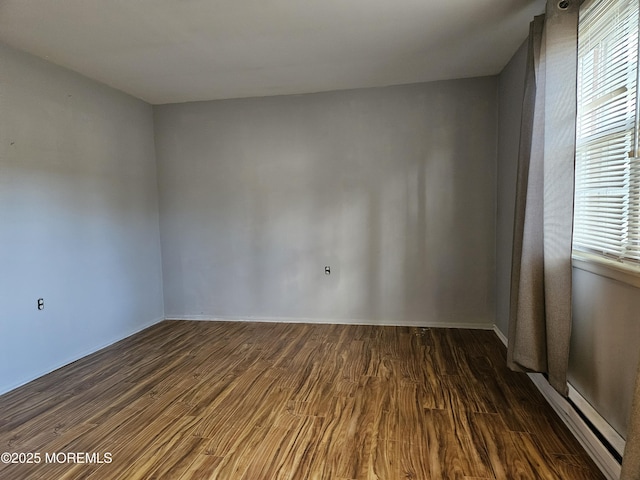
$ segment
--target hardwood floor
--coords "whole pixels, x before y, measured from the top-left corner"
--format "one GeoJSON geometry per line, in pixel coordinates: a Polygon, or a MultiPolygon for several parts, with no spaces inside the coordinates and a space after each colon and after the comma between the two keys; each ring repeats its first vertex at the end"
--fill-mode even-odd
{"type": "Polygon", "coordinates": [[[15,460],[29,460],[18,453],[41,454],[40,463],[22,464],[0,463],[0,479],[228,479],[253,480],[288,479],[535,479],[584,480],[604,478],[525,375],[512,372],[505,367],[505,349],[493,332],[484,331],[365,326],[166,321],[0,397],[0,452],[14,452],[15,460]]]}

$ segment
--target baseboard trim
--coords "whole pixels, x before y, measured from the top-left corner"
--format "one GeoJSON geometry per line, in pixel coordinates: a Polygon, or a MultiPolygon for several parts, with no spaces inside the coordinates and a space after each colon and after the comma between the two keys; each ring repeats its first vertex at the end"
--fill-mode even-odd
{"type": "Polygon", "coordinates": [[[118,336],[106,342],[101,343],[94,347],[85,350],[78,354],[70,357],[61,362],[56,364],[52,367],[46,369],[35,375],[29,376],[24,380],[12,385],[4,386],[0,389],[0,396],[22,386],[45,375],[94,353],[140,332],[164,320],[164,316],[161,317],[158,317],[137,327],[121,336],[118,336]]]}
{"type": "MultiPolygon", "coordinates": [[[[614,457],[576,410],[567,400],[553,389],[543,375],[538,373],[529,373],[528,375],[534,384],[598,467],[609,480],[617,480],[620,475],[621,465],[614,457]]],[[[624,448],[624,440],[612,428],[588,403],[573,387],[569,384],[569,397],[585,416],[611,444],[621,455],[624,448]],[[614,431],[617,438],[610,433],[614,431]]],[[[504,345],[508,347],[508,339],[495,324],[493,330],[504,345]]]]}
{"type": "Polygon", "coordinates": [[[169,320],[211,321],[228,322],[236,322],[240,321],[249,322],[272,323],[293,323],[318,324],[370,325],[385,326],[404,326],[415,327],[438,328],[473,329],[484,330],[491,330],[495,326],[491,323],[449,322],[430,322],[426,321],[404,322],[403,323],[367,320],[361,319],[337,319],[315,318],[291,317],[265,317],[243,316],[223,316],[201,315],[170,315],[164,319],[169,320]]]}
{"type": "Polygon", "coordinates": [[[508,340],[507,338],[498,327],[497,325],[493,325],[493,330],[497,336],[502,342],[505,346],[506,347],[508,347],[508,340]]]}

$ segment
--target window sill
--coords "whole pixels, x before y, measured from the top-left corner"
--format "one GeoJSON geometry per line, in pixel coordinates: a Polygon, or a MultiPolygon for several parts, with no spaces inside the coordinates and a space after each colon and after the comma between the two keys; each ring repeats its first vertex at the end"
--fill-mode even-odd
{"type": "Polygon", "coordinates": [[[573,267],[581,270],[590,272],[594,274],[612,279],[640,288],[640,265],[638,267],[579,251],[572,252],[572,263],[573,267]]]}

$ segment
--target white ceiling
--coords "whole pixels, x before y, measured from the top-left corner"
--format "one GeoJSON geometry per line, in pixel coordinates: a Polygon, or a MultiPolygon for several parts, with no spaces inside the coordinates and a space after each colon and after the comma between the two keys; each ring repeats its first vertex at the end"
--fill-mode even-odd
{"type": "Polygon", "coordinates": [[[498,74],[527,35],[529,22],[544,9],[544,0],[0,0],[0,41],[68,68],[154,104],[226,98],[302,93],[498,74]]]}

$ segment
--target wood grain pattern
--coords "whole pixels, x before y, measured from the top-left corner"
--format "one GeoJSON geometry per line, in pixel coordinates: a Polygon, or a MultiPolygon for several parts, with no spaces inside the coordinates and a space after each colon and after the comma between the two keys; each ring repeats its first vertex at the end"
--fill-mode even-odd
{"type": "Polygon", "coordinates": [[[492,332],[465,330],[370,326],[165,321],[0,397],[0,452],[112,453],[112,463],[74,463],[0,464],[0,478],[13,480],[32,479],[231,479],[235,480],[306,479],[352,480],[357,479],[493,479],[596,480],[604,478],[526,376],[506,369],[505,349],[492,332]]]}

